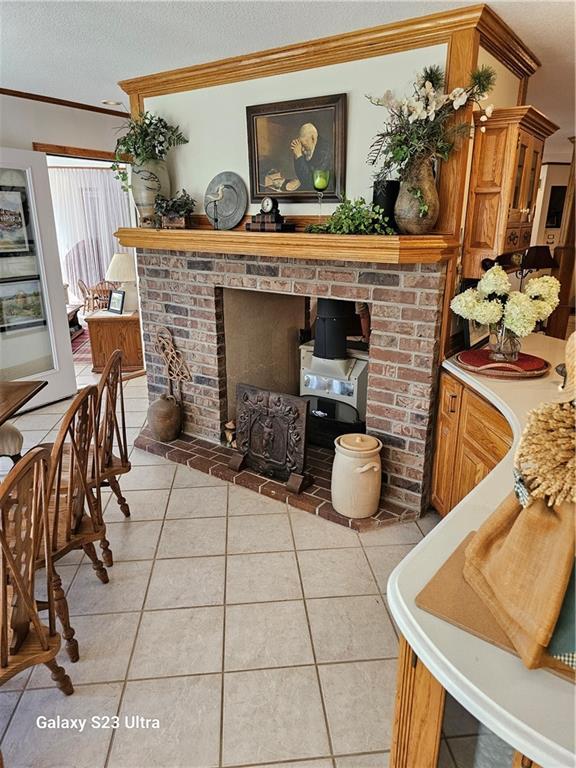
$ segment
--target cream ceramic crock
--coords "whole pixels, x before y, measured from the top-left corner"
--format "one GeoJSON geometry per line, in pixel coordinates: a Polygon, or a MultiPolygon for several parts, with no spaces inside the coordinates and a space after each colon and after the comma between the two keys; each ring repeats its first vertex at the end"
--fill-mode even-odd
{"type": "Polygon", "coordinates": [[[351,518],[363,518],[373,515],[378,508],[381,486],[381,465],[380,452],[383,444],[377,438],[363,434],[345,434],[335,439],[336,453],[333,466],[331,490],[333,507],[341,514],[351,518]]]}

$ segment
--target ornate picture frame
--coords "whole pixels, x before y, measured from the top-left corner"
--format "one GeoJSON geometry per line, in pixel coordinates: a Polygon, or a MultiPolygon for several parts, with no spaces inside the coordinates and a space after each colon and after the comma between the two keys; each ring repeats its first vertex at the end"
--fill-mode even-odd
{"type": "Polygon", "coordinates": [[[257,202],[272,194],[281,202],[317,202],[318,197],[313,184],[313,170],[328,170],[328,183],[323,192],[323,199],[327,201],[341,201],[345,194],[347,109],[347,94],[337,94],[325,96],[250,106],[246,107],[251,202],[257,202]]]}

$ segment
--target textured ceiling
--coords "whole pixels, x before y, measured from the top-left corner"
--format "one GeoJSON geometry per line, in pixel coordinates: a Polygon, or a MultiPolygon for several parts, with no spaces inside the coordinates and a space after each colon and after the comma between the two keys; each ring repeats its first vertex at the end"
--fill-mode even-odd
{"type": "MultiPolygon", "coordinates": [[[[208,2],[201,0],[178,1],[164,0],[110,2],[103,0],[28,1],[0,0],[0,82],[3,87],[98,105],[104,99],[127,100],[117,85],[117,80],[212,60],[454,8],[473,3],[459,2],[422,2],[406,0],[368,2],[364,0],[227,0],[208,2]]],[[[572,1],[554,2],[539,0],[495,1],[490,4],[542,61],[542,68],[532,79],[528,100],[562,126],[562,135],[554,138],[553,149],[561,152],[566,136],[574,134],[574,5],[572,1]]]]}

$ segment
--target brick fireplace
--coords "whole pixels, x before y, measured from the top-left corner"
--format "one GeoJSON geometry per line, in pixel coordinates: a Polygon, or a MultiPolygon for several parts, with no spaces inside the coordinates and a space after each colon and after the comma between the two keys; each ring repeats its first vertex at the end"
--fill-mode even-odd
{"type": "MultiPolygon", "coordinates": [[[[443,263],[399,265],[225,254],[140,250],[137,256],[148,388],[151,401],[168,389],[162,362],[153,347],[158,326],[168,326],[192,373],[192,381],[182,387],[185,414],[184,437],[163,450],[154,444],[145,430],[135,444],[224,477],[275,496],[279,483],[236,478],[226,473],[226,449],[220,445],[228,412],[227,381],[224,318],[224,288],[306,297],[324,297],[369,302],[372,318],[366,423],[368,432],[380,438],[384,445],[382,456],[383,468],[382,519],[416,517],[427,508],[431,460],[433,407],[438,351],[438,341],[445,273],[443,263]],[[216,457],[219,469],[214,470],[207,457],[216,457]]],[[[326,494],[328,458],[319,452],[314,460],[320,484],[312,494],[320,500],[313,510],[313,500],[295,499],[294,505],[322,514],[318,507],[329,503],[326,494]]]]}

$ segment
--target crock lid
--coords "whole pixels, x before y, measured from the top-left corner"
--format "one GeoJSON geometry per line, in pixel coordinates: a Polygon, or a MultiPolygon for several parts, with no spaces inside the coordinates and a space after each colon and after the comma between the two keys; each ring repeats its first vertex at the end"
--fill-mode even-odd
{"type": "Polygon", "coordinates": [[[375,438],[369,435],[363,434],[353,434],[344,434],[338,438],[338,444],[347,450],[356,451],[365,451],[377,449],[379,446],[379,441],[375,438]]]}

